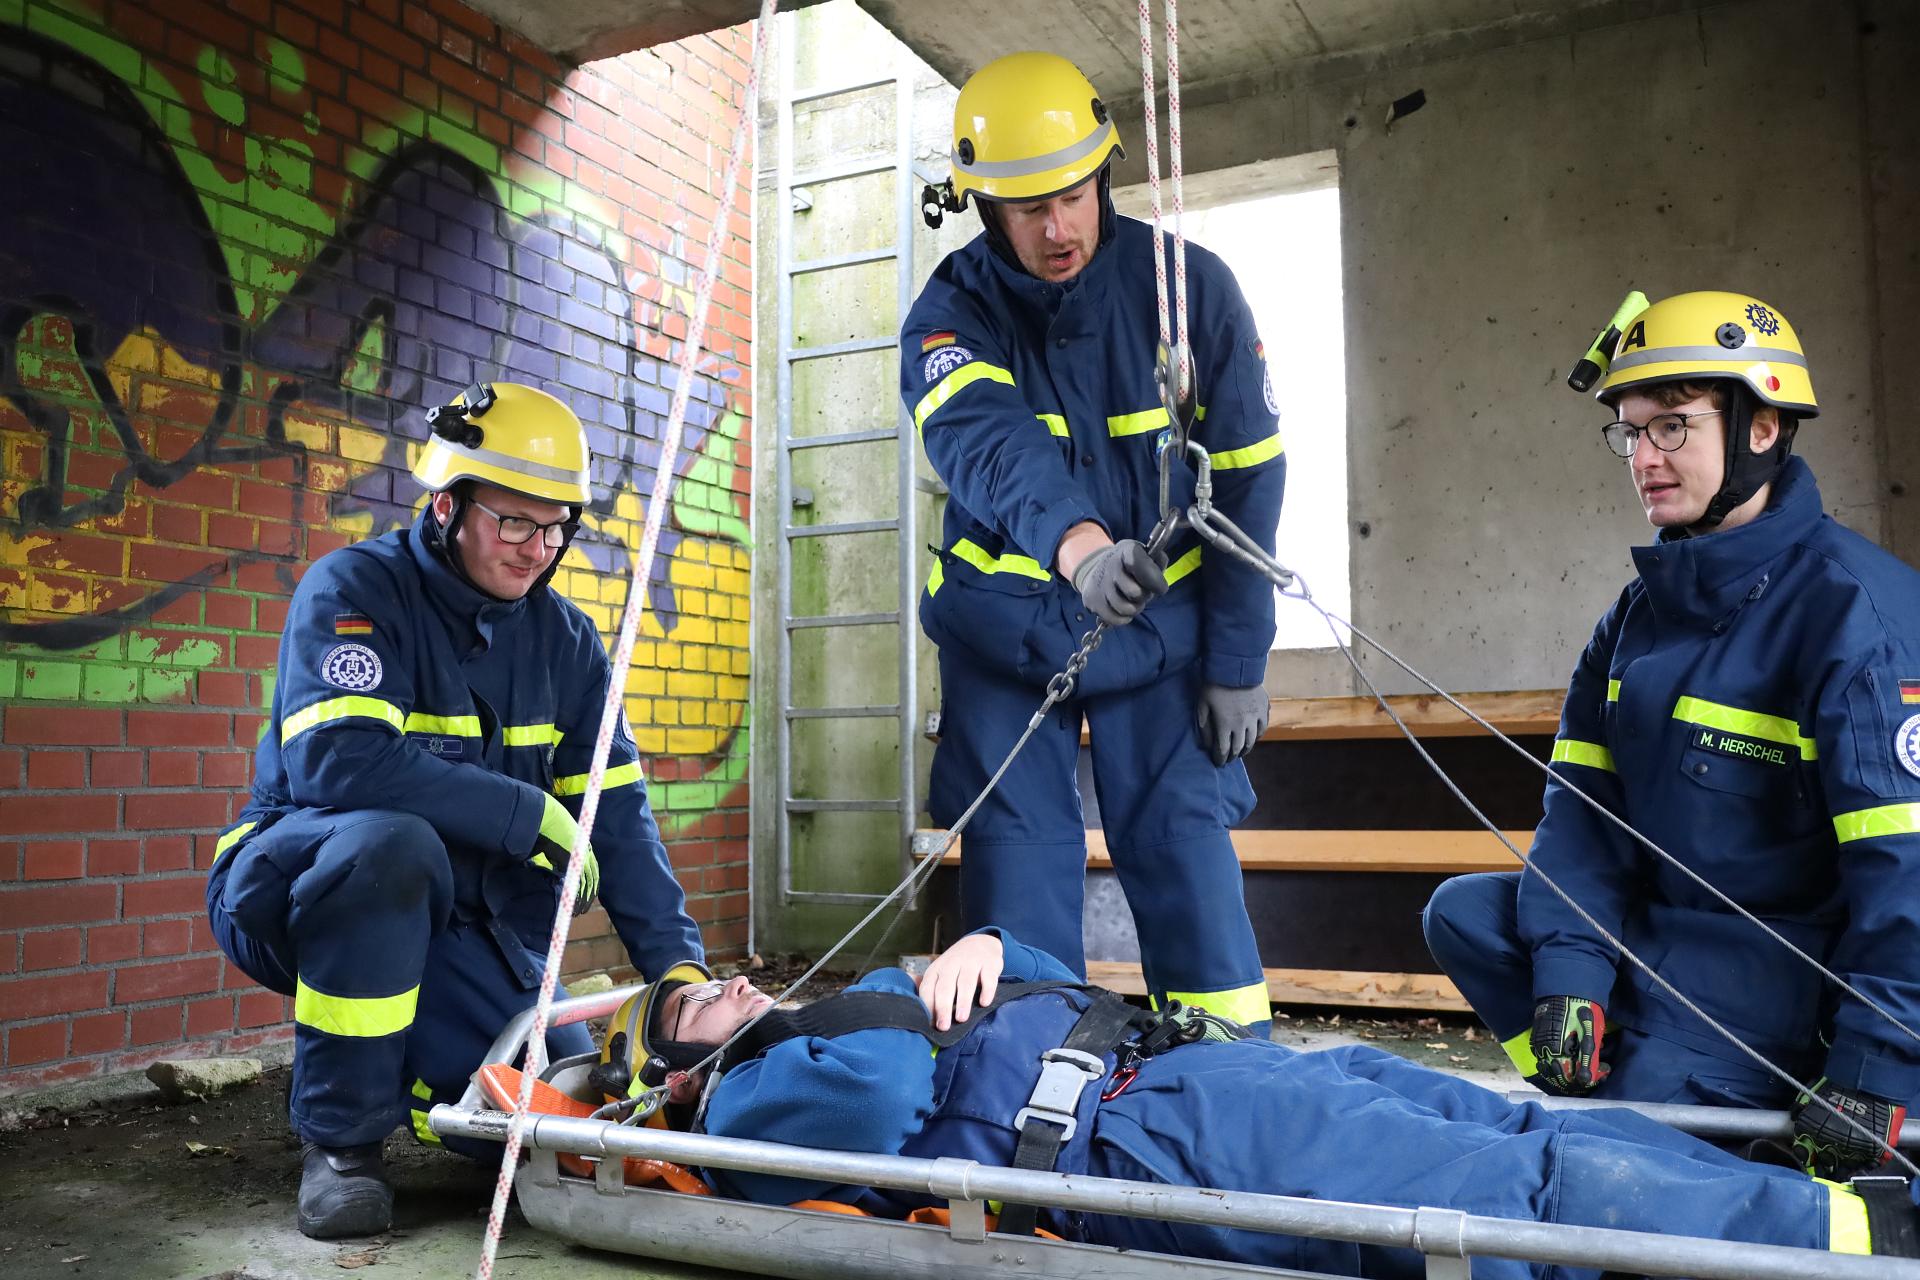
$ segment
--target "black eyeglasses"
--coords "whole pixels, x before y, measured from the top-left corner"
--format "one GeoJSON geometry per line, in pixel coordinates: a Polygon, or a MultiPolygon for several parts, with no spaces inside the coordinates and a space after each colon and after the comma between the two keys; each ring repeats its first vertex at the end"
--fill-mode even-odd
{"type": "Polygon", "coordinates": [[[1643,431],[1660,452],[1674,452],[1685,444],[1691,419],[1719,414],[1725,411],[1716,409],[1691,413],[1661,413],[1650,418],[1643,427],[1621,420],[1608,423],[1602,429],[1603,437],[1610,451],[1622,459],[1630,459],[1636,450],[1638,441],[1643,431]]]}
{"type": "Polygon", "coordinates": [[[687,1014],[689,1005],[698,1005],[710,1002],[720,997],[724,992],[726,984],[723,980],[698,984],[691,984],[681,989],[681,1001],[675,1012],[675,1017],[671,1038],[678,1041],[682,1022],[687,1014]]]}
{"type": "Polygon", "coordinates": [[[539,532],[546,547],[556,549],[562,547],[579,529],[579,521],[571,519],[543,523],[519,516],[504,516],[476,500],[472,500],[471,505],[493,517],[497,521],[499,538],[502,542],[512,545],[525,544],[539,532]]]}

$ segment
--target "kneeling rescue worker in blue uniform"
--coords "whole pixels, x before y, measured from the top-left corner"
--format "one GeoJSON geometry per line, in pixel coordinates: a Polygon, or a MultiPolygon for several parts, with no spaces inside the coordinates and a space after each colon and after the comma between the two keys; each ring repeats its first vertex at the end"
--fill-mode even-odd
{"type": "MultiPolygon", "coordinates": [[[[304,1143],[298,1222],[318,1239],[370,1234],[389,1227],[393,1200],[380,1157],[383,1137],[410,1115],[416,1136],[437,1143],[424,1118],[434,1103],[455,1100],[504,1024],[535,1001],[610,676],[610,663],[590,619],[548,585],[589,498],[586,434],[574,413],[551,395],[526,385],[482,383],[428,417],[434,430],[413,471],[433,496],[413,526],[332,552],[313,565],[295,592],[283,633],[270,718],[258,749],[251,803],[220,840],[207,891],[208,914],[223,950],[254,981],[294,998],[295,1052],[289,1118],[304,1143]]],[[[635,744],[623,717],[613,739],[594,836],[580,880],[580,910],[598,894],[637,969],[652,976],[704,953],[650,811],[635,744]]],[[[548,1039],[554,1056],[591,1049],[585,1028],[557,1028],[548,1039]]]]}
{"type": "MultiPolygon", "coordinates": [[[[951,825],[979,793],[1032,717],[1047,685],[1099,619],[1112,626],[1069,698],[1037,732],[965,830],[960,892],[967,926],[1006,925],[1081,970],[1085,824],[1076,778],[1082,718],[1090,731],[1092,772],[1108,849],[1134,915],[1149,991],[1264,1027],[1269,1019],[1266,988],[1228,829],[1251,812],[1254,797],[1241,761],[1266,725],[1265,665],[1274,630],[1271,584],[1229,556],[1202,556],[1197,536],[1184,530],[1156,561],[1144,546],[1159,517],[1158,455],[1171,426],[1155,376],[1158,329],[1152,230],[1113,211],[1108,173],[1120,139],[1091,83],[1064,58],[1031,51],[991,61],[966,83],[956,103],[952,179],[928,193],[931,222],[974,201],[984,232],[938,265],[901,330],[901,390],[932,466],[949,488],[942,544],[919,607],[922,626],[938,647],[943,711],[928,804],[935,823],[951,825]]],[[[1189,245],[1189,315],[1197,417],[1191,437],[1211,451],[1216,507],[1272,551],[1286,469],[1263,349],[1236,281],[1218,257],[1189,245]]],[[[1176,465],[1170,498],[1182,509],[1193,500],[1194,473],[1176,465]]]]}
{"type": "MultiPolygon", "coordinates": [[[[1701,888],[1697,875],[1913,1029],[1920,1021],[1920,573],[1827,516],[1811,469],[1790,451],[1798,423],[1818,412],[1801,341],[1776,308],[1745,295],[1699,291],[1648,305],[1634,294],[1594,351],[1599,397],[1617,419],[1603,427],[1607,445],[1626,461],[1657,540],[1632,552],[1639,575],[1605,614],[1574,671],[1553,753],[1553,769],[1678,860],[1668,864],[1552,780],[1530,860],[1667,981],[1755,1050],[1885,1141],[1920,1088],[1920,1042],[1701,888]]],[[[1553,1092],[1641,1100],[1793,1108],[1797,1160],[1821,1176],[1844,1177],[1888,1158],[1880,1143],[1779,1082],[1632,966],[1533,874],[1494,872],[1444,882],[1425,913],[1429,948],[1525,1073],[1553,1092]]]]}
{"type": "MultiPolygon", "coordinates": [[[[1546,1111],[1362,1044],[1302,1053],[1194,1011],[1150,1015],[1080,982],[1054,958],[991,929],[963,938],[915,981],[899,969],[878,969],[844,994],[767,1015],[724,1054],[700,1123],[707,1134],[922,1159],[957,1157],[998,1165],[1149,1182],[1418,1208],[1432,1205],[1485,1216],[1718,1238],[1844,1253],[1916,1257],[1915,1214],[1904,1179],[1876,1177],[1850,1188],[1775,1166],[1750,1163],[1629,1111],[1546,1111]]],[[[1406,1249],[1008,1204],[992,1229],[1026,1235],[1038,1226],[1070,1240],[1342,1275],[1412,1280],[1427,1274],[1422,1256],[1406,1249]]],[[[707,1083],[687,1074],[772,1001],[745,980],[678,982],[687,972],[656,983],[615,1016],[608,1044],[654,1073],[685,1104],[707,1083]]],[[[712,1169],[706,1177],[722,1193],[770,1203],[829,1198],[895,1218],[931,1202],[903,1192],[712,1169]]],[[[1597,1269],[1476,1257],[1475,1280],[1594,1277],[1597,1269]]]]}

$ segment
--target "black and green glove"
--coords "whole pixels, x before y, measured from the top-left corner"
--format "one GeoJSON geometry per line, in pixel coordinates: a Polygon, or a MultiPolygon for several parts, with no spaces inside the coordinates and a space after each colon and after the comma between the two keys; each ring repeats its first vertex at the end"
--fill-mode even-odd
{"type": "Polygon", "coordinates": [[[1579,997],[1553,996],[1536,1001],[1530,1043],[1541,1081],[1564,1094],[1584,1094],[1599,1085],[1611,1071],[1600,1057],[1605,1033],[1605,1010],[1596,1002],[1579,997]]]}
{"type": "Polygon", "coordinates": [[[1837,1182],[1875,1169],[1891,1160],[1890,1147],[1896,1145],[1906,1114],[1905,1105],[1832,1084],[1824,1077],[1798,1098],[1791,1109],[1794,1149],[1809,1174],[1837,1182]],[[1816,1097],[1829,1105],[1821,1106],[1816,1097]]]}
{"type": "MultiPolygon", "coordinates": [[[[558,877],[562,876],[579,833],[578,823],[561,802],[551,795],[546,795],[544,812],[534,850],[529,860],[532,865],[558,877]]],[[[584,850],[584,863],[577,883],[574,915],[589,910],[598,896],[599,870],[596,857],[589,843],[584,850]]]]}

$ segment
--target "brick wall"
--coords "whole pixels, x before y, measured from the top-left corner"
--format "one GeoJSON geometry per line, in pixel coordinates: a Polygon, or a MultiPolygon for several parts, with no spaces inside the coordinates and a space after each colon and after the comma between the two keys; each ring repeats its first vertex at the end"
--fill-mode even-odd
{"type": "MultiPolygon", "coordinates": [[[[425,431],[419,411],[484,376],[534,382],[564,397],[589,425],[595,499],[555,584],[612,635],[641,525],[703,245],[720,207],[709,176],[741,109],[749,38],[741,29],[573,69],[451,0],[229,0],[0,0],[0,158],[12,194],[0,204],[0,1047],[0,1091],[139,1066],[167,1053],[237,1051],[287,1034],[285,1002],[256,988],[218,954],[203,914],[203,885],[216,834],[242,804],[289,595],[308,561],[411,520],[421,496],[405,473],[425,431]]],[[[671,850],[711,950],[736,954],[746,938],[746,703],[751,294],[748,185],[725,196],[731,231],[627,702],[671,850]]],[[[617,966],[625,958],[599,911],[576,923],[569,970],[617,966]]]]}

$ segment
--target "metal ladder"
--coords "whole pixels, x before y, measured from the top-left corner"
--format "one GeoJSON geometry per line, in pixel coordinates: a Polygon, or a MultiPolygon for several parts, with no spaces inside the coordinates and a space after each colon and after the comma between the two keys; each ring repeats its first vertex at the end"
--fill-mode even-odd
{"type": "Polygon", "coordinates": [[[777,821],[777,882],[780,902],[857,903],[876,901],[882,894],[797,888],[793,882],[792,825],[795,815],[832,812],[897,812],[900,873],[911,865],[910,845],[915,824],[916,627],[910,611],[917,592],[912,538],[915,485],[915,435],[905,408],[897,407],[893,426],[795,438],[792,417],[793,369],[799,362],[895,348],[898,336],[891,334],[811,347],[794,347],[793,282],[799,276],[890,260],[897,262],[898,316],[903,321],[913,298],[912,242],[914,214],[912,59],[901,49],[895,75],[795,93],[793,15],[788,14],[779,41],[779,91],[777,124],[778,292],[776,450],[780,529],[777,778],[780,809],[777,821]],[[799,798],[793,795],[792,738],[796,720],[892,717],[898,725],[899,795],[890,799],[799,798]],[[798,539],[894,531],[899,545],[898,607],[887,612],[794,616],[792,592],[793,546],[798,539]],[[793,636],[802,629],[886,625],[899,629],[899,686],[895,702],[887,704],[800,707],[793,702],[793,636]],[[898,441],[896,518],[795,526],[792,454],[801,449],[829,448],[889,440],[898,441]],[[794,216],[799,190],[892,170],[897,175],[896,241],[886,248],[800,261],[794,260],[794,216]],[[795,174],[793,162],[793,124],[795,107],[890,86],[895,85],[896,136],[893,159],[856,161],[795,174]]]}

